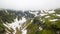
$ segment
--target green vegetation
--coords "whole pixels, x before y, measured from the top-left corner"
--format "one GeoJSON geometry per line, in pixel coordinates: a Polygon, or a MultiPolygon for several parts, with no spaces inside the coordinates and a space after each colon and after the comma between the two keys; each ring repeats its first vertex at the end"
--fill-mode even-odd
{"type": "Polygon", "coordinates": [[[6,31],[5,30],[6,27],[2,24],[5,23],[6,25],[6,21],[8,23],[12,23],[16,17],[15,15],[9,14],[6,12],[4,11],[6,10],[0,10],[0,34],[5,34],[6,31]]]}
{"type": "Polygon", "coordinates": [[[39,31],[35,34],[54,34],[56,33],[52,30],[51,30],[47,29],[49,30],[45,29],[41,31],[39,31]]]}
{"type": "Polygon", "coordinates": [[[36,25],[32,23],[33,24],[30,24],[27,28],[28,31],[27,34],[35,34],[35,33],[39,27],[36,25]]]}
{"type": "MultiPolygon", "coordinates": [[[[57,16],[57,15],[60,15],[60,9],[55,9],[54,11],[56,12],[51,14],[47,12],[48,13],[44,12],[45,14],[47,14],[47,15],[41,16],[39,17],[39,16],[36,16],[35,18],[34,15],[33,16],[31,16],[32,14],[29,13],[29,12],[24,12],[29,15],[28,16],[25,16],[26,19],[28,20],[26,21],[27,22],[22,25],[22,28],[24,28],[25,26],[28,27],[26,28],[27,29],[27,34],[60,34],[60,16],[57,16]],[[39,29],[40,26],[42,28],[42,30],[39,29]],[[47,16],[49,16],[48,18],[47,16]],[[31,17],[29,18],[29,17],[31,17]],[[32,18],[30,19],[30,18],[32,18]],[[58,19],[56,20],[56,19],[58,19]],[[32,20],[32,22],[31,21],[32,20]],[[55,20],[53,21],[53,20],[55,20]],[[34,17],[34,18],[33,17],[34,17]],[[28,18],[28,19],[27,18],[28,18]]],[[[14,30],[12,29],[10,30],[2,24],[5,23],[6,24],[6,21],[7,23],[12,23],[17,16],[19,21],[23,15],[24,16],[23,12],[17,12],[13,10],[7,10],[8,12],[6,12],[5,10],[0,10],[0,34],[6,34],[7,31],[6,31],[6,29],[10,32],[12,33],[14,30]],[[20,15],[19,13],[21,13],[20,15]]],[[[18,28],[16,28],[16,30],[17,31],[16,34],[21,34],[21,31],[18,30],[18,28]]]]}
{"type": "MultiPolygon", "coordinates": [[[[60,16],[57,16],[56,14],[60,14],[60,9],[59,10],[56,9],[56,10],[54,10],[56,12],[51,14],[50,13],[46,13],[47,15],[41,16],[41,17],[36,17],[36,18],[34,18],[33,22],[27,27],[27,34],[59,34],[60,33],[60,16]],[[43,30],[40,30],[39,27],[42,27],[43,28],[43,30]],[[55,19],[58,19],[56,21],[51,21],[55,19]],[[47,16],[49,16],[48,18],[47,16]],[[47,17],[47,18],[46,18],[47,17]],[[58,33],[59,32],[59,33],[58,33]]],[[[45,12],[44,13],[45,13],[45,12]]]]}
{"type": "Polygon", "coordinates": [[[14,34],[21,34],[21,31],[17,28],[16,27],[17,32],[14,34]]]}

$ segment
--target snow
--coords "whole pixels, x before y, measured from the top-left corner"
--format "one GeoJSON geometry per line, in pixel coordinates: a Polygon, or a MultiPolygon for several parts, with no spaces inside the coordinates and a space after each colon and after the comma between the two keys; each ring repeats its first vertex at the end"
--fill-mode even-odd
{"type": "Polygon", "coordinates": [[[60,14],[56,14],[56,15],[60,17],[60,14]]]}
{"type": "MultiPolygon", "coordinates": [[[[14,31],[15,30],[13,33],[14,34],[16,33],[16,28],[20,29],[20,27],[23,27],[21,25],[26,22],[26,18],[22,17],[21,21],[20,19],[19,21],[17,18],[13,20],[15,21],[11,23],[7,23],[5,24],[3,23],[5,26],[10,29],[11,27],[14,31]]],[[[41,12],[43,12],[39,15],[43,16],[48,14],[46,14],[47,12],[50,13],[54,13],[54,11],[47,11],[43,10],[46,12],[45,14],[42,10],[41,12]]],[[[22,34],[26,34],[27,32],[27,30],[25,29],[20,30],[22,31],[22,34]]],[[[34,12],[29,12],[35,15],[35,16],[39,16],[37,15],[38,11],[34,12]]],[[[52,19],[54,20],[49,20],[52,21],[56,21],[58,19],[52,19]]],[[[40,30],[42,30],[42,27],[39,27],[40,30]]],[[[44,17],[47,18],[51,16],[49,16],[44,17]]],[[[31,23],[33,21],[32,19],[31,23]]],[[[58,16],[60,16],[59,14],[58,16]]],[[[7,11],[6,10],[6,12],[7,12],[7,11]]]]}
{"type": "Polygon", "coordinates": [[[57,21],[59,19],[52,19],[54,20],[49,20],[52,21],[57,21]]]}
{"type": "Polygon", "coordinates": [[[22,32],[22,34],[28,34],[26,32],[28,31],[25,29],[23,29],[22,32]]]}
{"type": "Polygon", "coordinates": [[[48,14],[39,14],[42,16],[46,15],[48,14]]]}
{"type": "Polygon", "coordinates": [[[47,16],[44,18],[49,18],[51,16],[47,16]]]}
{"type": "Polygon", "coordinates": [[[41,27],[39,27],[40,31],[44,29],[41,27]]]}
{"type": "Polygon", "coordinates": [[[38,12],[39,11],[32,12],[31,10],[30,13],[35,15],[36,17],[38,12]]]}
{"type": "Polygon", "coordinates": [[[55,13],[55,11],[53,9],[52,11],[48,11],[48,13],[55,13]]]}
{"type": "Polygon", "coordinates": [[[21,21],[20,19],[19,22],[17,18],[16,18],[14,23],[8,25],[12,28],[15,29],[15,28],[21,26],[18,24],[23,24],[26,20],[23,16],[21,21]]]}
{"type": "MultiPolygon", "coordinates": [[[[21,25],[26,22],[26,20],[23,16],[21,21],[20,19],[19,22],[17,18],[13,21],[15,22],[10,23],[12,24],[8,23],[4,24],[6,27],[10,29],[11,27],[14,31],[15,30],[13,33],[14,34],[16,33],[16,27],[18,27],[19,30],[21,26],[21,25]]],[[[21,32],[24,32],[24,34],[26,33],[26,30],[25,30],[21,32]]]]}

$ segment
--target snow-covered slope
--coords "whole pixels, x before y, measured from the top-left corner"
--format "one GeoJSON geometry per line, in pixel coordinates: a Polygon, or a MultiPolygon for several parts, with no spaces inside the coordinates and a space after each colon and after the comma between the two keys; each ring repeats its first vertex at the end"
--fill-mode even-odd
{"type": "MultiPolygon", "coordinates": [[[[20,30],[21,25],[26,22],[26,20],[23,16],[21,20],[16,19],[18,18],[14,19],[14,22],[10,23],[3,24],[10,29],[11,27],[14,31],[13,34],[17,33],[16,32],[16,28],[18,28],[20,30]]],[[[25,34],[23,30],[22,32],[25,34]]],[[[26,31],[26,30],[25,29],[25,31],[26,31]]]]}

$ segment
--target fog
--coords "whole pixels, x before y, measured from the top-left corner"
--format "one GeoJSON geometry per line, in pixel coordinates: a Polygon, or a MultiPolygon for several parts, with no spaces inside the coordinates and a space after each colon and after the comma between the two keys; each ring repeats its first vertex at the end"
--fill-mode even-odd
{"type": "Polygon", "coordinates": [[[60,0],[0,0],[0,8],[8,9],[21,10],[33,10],[46,9],[51,9],[60,8],[60,0]]]}

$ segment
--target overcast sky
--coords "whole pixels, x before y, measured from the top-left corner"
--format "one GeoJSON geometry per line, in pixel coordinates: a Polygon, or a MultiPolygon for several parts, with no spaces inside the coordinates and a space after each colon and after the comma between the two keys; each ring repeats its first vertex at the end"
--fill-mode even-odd
{"type": "Polygon", "coordinates": [[[34,10],[38,9],[36,10],[41,9],[51,9],[56,8],[60,8],[60,0],[0,0],[0,8],[12,9],[19,10],[19,9],[22,10],[30,10],[28,9],[33,10],[34,10]]]}

